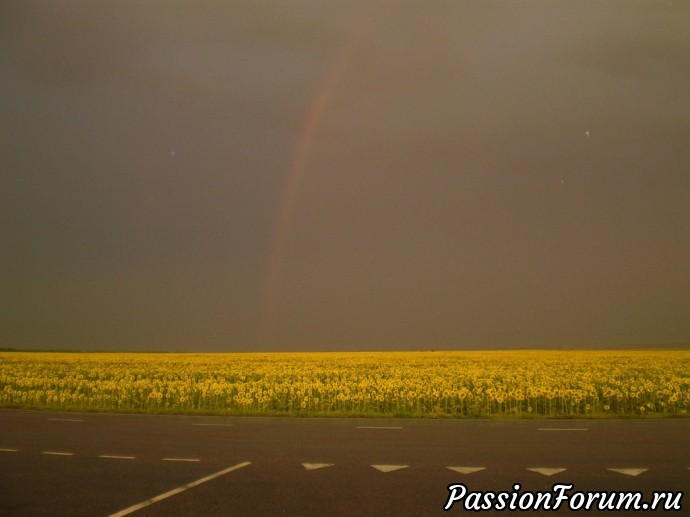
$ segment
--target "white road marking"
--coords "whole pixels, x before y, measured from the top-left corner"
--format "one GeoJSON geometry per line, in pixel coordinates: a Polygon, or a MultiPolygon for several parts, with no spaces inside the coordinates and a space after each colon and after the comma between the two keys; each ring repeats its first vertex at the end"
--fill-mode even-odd
{"type": "Polygon", "coordinates": [[[188,462],[200,462],[200,459],[188,458],[163,458],[162,461],[169,461],[188,462]]]}
{"type": "Polygon", "coordinates": [[[314,470],[329,467],[334,465],[335,464],[317,463],[302,463],[302,466],[307,470],[314,470]]]}
{"type": "Polygon", "coordinates": [[[0,452],[18,452],[18,450],[17,449],[9,448],[0,448],[0,452]]]}
{"type": "Polygon", "coordinates": [[[82,422],[85,420],[81,419],[61,418],[49,418],[46,420],[51,421],[71,422],[82,422]]]}
{"type": "Polygon", "coordinates": [[[403,428],[400,426],[356,426],[356,429],[381,429],[398,430],[403,428]]]}
{"type": "Polygon", "coordinates": [[[382,472],[390,472],[406,468],[409,466],[407,465],[370,465],[374,468],[382,472]]]}
{"type": "Polygon", "coordinates": [[[632,476],[637,476],[642,473],[648,470],[647,468],[608,468],[607,470],[627,475],[632,476]]]}
{"type": "Polygon", "coordinates": [[[463,474],[469,474],[487,469],[484,467],[446,467],[447,469],[463,474]]]}
{"type": "Polygon", "coordinates": [[[538,431],[588,431],[588,428],[539,428],[538,431]]]}
{"type": "Polygon", "coordinates": [[[40,453],[46,455],[65,456],[72,456],[75,454],[71,452],[47,451],[43,451],[40,453]]]}
{"type": "Polygon", "coordinates": [[[244,467],[250,464],[250,462],[243,462],[210,475],[164,493],[142,502],[129,507],[111,515],[110,517],[121,517],[129,514],[153,504],[157,502],[182,492],[228,473],[244,467]]]}
{"type": "Polygon", "coordinates": [[[229,427],[233,426],[233,424],[213,423],[193,423],[190,425],[195,426],[200,426],[219,427],[229,427]]]}
{"type": "Polygon", "coordinates": [[[135,458],[134,456],[130,456],[110,455],[100,455],[97,457],[107,459],[117,459],[134,460],[135,458]]]}
{"type": "Polygon", "coordinates": [[[527,468],[527,470],[534,472],[539,473],[546,476],[551,476],[558,473],[562,472],[566,470],[565,468],[527,468]]]}

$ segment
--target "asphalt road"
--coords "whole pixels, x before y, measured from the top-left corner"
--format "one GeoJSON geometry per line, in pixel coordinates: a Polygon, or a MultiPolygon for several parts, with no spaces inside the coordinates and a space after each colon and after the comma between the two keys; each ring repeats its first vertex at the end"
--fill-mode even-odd
{"type": "MultiPolygon", "coordinates": [[[[652,491],[686,492],[690,484],[690,420],[528,421],[246,418],[124,415],[0,410],[0,515],[110,516],[124,510],[138,516],[171,515],[285,515],[303,516],[344,515],[440,515],[451,493],[447,485],[463,483],[470,492],[491,490],[497,492],[553,491],[553,484],[573,484],[572,491],[641,491],[645,502],[652,501],[652,491]]],[[[451,506],[449,514],[467,514],[462,500],[451,506]]],[[[497,515],[505,513],[493,509],[480,515],[497,515]]],[[[690,501],[680,500],[687,513],[690,501]]],[[[557,513],[570,513],[566,504],[557,513]]],[[[540,512],[524,511],[525,516],[540,512]]]]}

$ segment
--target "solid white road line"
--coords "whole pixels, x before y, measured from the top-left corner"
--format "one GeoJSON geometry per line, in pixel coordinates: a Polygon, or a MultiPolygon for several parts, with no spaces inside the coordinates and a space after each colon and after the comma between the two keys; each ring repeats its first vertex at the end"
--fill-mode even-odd
{"type": "Polygon", "coordinates": [[[400,426],[356,426],[356,429],[381,429],[398,430],[403,428],[400,426]]]}
{"type": "Polygon", "coordinates": [[[45,455],[64,456],[72,456],[75,454],[71,452],[47,451],[43,451],[40,453],[45,455]]]}
{"type": "Polygon", "coordinates": [[[157,502],[175,495],[194,487],[228,473],[244,467],[250,464],[250,462],[243,462],[210,475],[164,493],[142,502],[129,507],[111,515],[110,517],[121,517],[127,515],[157,502]]]}
{"type": "Polygon", "coordinates": [[[130,456],[110,455],[100,455],[97,457],[105,459],[119,459],[130,460],[134,460],[135,458],[134,456],[130,456]]]}
{"type": "Polygon", "coordinates": [[[0,452],[18,452],[18,449],[8,448],[0,448],[0,452]]]}
{"type": "Polygon", "coordinates": [[[162,461],[169,461],[188,462],[200,462],[200,459],[188,458],[162,458],[162,461]]]}
{"type": "Polygon", "coordinates": [[[46,420],[51,421],[71,422],[82,422],[85,420],[81,419],[63,418],[49,418],[46,420]]]}

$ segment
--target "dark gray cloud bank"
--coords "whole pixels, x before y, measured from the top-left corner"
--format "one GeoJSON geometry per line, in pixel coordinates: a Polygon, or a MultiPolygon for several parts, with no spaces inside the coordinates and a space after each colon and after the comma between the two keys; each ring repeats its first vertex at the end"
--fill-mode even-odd
{"type": "Polygon", "coordinates": [[[533,346],[615,346],[639,343],[690,343],[690,3],[681,1],[475,1],[433,2],[4,2],[0,8],[0,148],[2,183],[0,190],[0,347],[135,350],[296,350],[465,348],[533,346]],[[272,242],[298,144],[308,141],[281,247],[272,242]],[[272,251],[279,267],[267,285],[267,268],[272,251]],[[314,104],[320,94],[325,102],[317,115],[314,104]]]}

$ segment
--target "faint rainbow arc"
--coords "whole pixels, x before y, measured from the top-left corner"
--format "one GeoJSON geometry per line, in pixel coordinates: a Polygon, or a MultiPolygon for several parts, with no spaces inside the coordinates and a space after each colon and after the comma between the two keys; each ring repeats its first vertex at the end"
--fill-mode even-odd
{"type": "Polygon", "coordinates": [[[281,260],[287,239],[295,200],[299,184],[304,176],[305,165],[310,145],[321,121],[337,84],[349,60],[365,20],[371,17],[371,9],[365,9],[360,15],[348,35],[338,49],[333,63],[328,70],[309,106],[310,106],[303,124],[298,142],[290,162],[283,189],[272,227],[268,256],[265,268],[261,299],[261,332],[266,339],[271,337],[276,302],[275,298],[281,260]]]}

